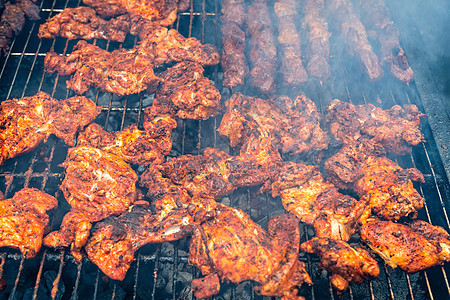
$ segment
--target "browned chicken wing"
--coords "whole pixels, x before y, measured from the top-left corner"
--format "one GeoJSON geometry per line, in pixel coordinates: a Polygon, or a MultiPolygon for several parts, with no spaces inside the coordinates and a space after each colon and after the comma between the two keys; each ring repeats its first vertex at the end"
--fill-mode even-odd
{"type": "Polygon", "coordinates": [[[426,117],[418,109],[416,105],[404,105],[402,109],[398,104],[387,110],[376,107],[372,104],[358,105],[340,101],[336,99],[330,103],[327,109],[328,111],[325,119],[329,124],[331,134],[338,140],[346,144],[353,142],[365,136],[374,140],[382,144],[388,152],[403,155],[411,152],[411,147],[416,145],[425,140],[420,130],[420,119],[426,117]]]}
{"type": "Polygon", "coordinates": [[[450,235],[441,227],[432,225],[423,221],[418,220],[408,225],[399,224],[394,222],[371,219],[360,228],[360,234],[361,238],[369,247],[380,255],[384,259],[387,264],[393,268],[399,267],[410,274],[445,262],[450,260],[450,235]]]}
{"type": "Polygon", "coordinates": [[[310,152],[322,150],[328,148],[328,136],[320,127],[320,116],[314,103],[310,99],[303,95],[297,96],[294,101],[286,96],[265,100],[244,95],[240,93],[235,93],[228,101],[227,106],[227,110],[223,117],[221,124],[218,130],[221,135],[229,136],[231,147],[241,146],[246,147],[247,142],[254,133],[254,128],[259,128],[270,136],[272,146],[283,153],[304,154],[310,152]]]}
{"type": "Polygon", "coordinates": [[[6,160],[28,152],[35,148],[38,144],[45,140],[53,133],[71,147],[73,147],[77,132],[93,121],[100,112],[101,107],[96,106],[94,102],[85,97],[74,97],[64,100],[59,101],[44,92],[40,92],[33,96],[3,101],[0,106],[0,165],[2,165],[6,160]]]}
{"type": "Polygon", "coordinates": [[[166,70],[160,75],[162,79],[162,83],[157,89],[153,103],[153,109],[157,112],[169,114],[184,119],[198,119],[203,120],[218,114],[220,107],[221,96],[219,91],[209,79],[203,75],[204,70],[201,65],[193,62],[181,62],[166,70]]]}
{"type": "Polygon", "coordinates": [[[301,244],[300,249],[305,252],[317,254],[320,258],[320,262],[319,267],[332,273],[330,280],[334,287],[340,291],[345,291],[350,283],[362,284],[365,280],[369,280],[378,277],[379,273],[379,267],[377,262],[371,256],[368,251],[357,245],[350,245],[343,241],[326,238],[316,237],[301,244]]]}
{"type": "Polygon", "coordinates": [[[83,39],[87,40],[94,39],[103,39],[120,42],[124,42],[126,36],[130,29],[130,19],[128,15],[125,15],[114,18],[107,21],[99,17],[92,8],[86,7],[78,7],[74,8],[65,8],[62,12],[47,20],[46,23],[40,25],[38,36],[40,38],[46,38],[50,39],[59,36],[70,39],[83,39]]]}
{"type": "Polygon", "coordinates": [[[209,275],[204,279],[193,279],[191,286],[195,296],[204,298],[211,297],[220,290],[220,284],[213,274],[217,274],[222,281],[226,280],[237,283],[247,280],[252,280],[262,284],[254,288],[257,293],[266,296],[290,296],[295,297],[302,282],[312,283],[310,277],[306,272],[304,263],[298,260],[300,235],[298,223],[298,219],[291,215],[279,215],[270,220],[267,232],[254,222],[241,210],[228,207],[219,203],[215,217],[195,226],[194,234],[191,243],[189,255],[189,262],[199,268],[203,275],[209,275]]]}
{"type": "Polygon", "coordinates": [[[39,253],[42,243],[43,234],[48,230],[49,219],[46,212],[58,206],[58,200],[54,197],[34,188],[24,188],[18,192],[10,199],[0,201],[0,222],[1,226],[0,237],[0,247],[10,247],[19,249],[26,258],[31,258],[35,256],[39,253]]]}
{"type": "Polygon", "coordinates": [[[50,233],[44,241],[45,245],[53,247],[65,246],[70,243],[72,254],[76,257],[81,258],[79,245],[84,245],[88,236],[87,222],[96,222],[113,215],[117,215],[127,210],[135,201],[137,197],[137,192],[135,184],[138,178],[133,169],[118,156],[106,152],[99,149],[86,146],[71,148],[63,165],[66,169],[66,175],[60,187],[71,208],[70,215],[65,218],[61,230],[50,233]],[[76,240],[80,236],[84,239],[76,240]]]}
{"type": "Polygon", "coordinates": [[[365,201],[359,201],[349,196],[344,195],[338,192],[337,188],[330,183],[324,181],[318,167],[314,166],[309,166],[302,163],[287,162],[282,168],[272,184],[272,195],[281,197],[283,205],[287,211],[297,216],[301,221],[314,226],[316,236],[321,237],[327,237],[347,241],[356,231],[356,225],[366,206],[365,201]]]}

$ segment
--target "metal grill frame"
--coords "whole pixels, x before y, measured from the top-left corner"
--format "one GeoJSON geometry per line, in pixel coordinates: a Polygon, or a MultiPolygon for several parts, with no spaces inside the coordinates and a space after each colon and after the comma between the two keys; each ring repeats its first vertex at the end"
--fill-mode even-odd
{"type": "MultiPolygon", "coordinates": [[[[85,297],[86,288],[92,290],[91,299],[104,299],[106,294],[111,299],[122,299],[125,290],[127,299],[141,299],[140,290],[145,286],[150,299],[160,299],[158,282],[166,264],[171,268],[172,291],[167,292],[172,299],[193,299],[193,294],[184,288],[180,293],[177,289],[180,265],[189,270],[193,278],[201,277],[200,271],[191,266],[186,267],[187,262],[186,241],[154,245],[136,252],[136,259],[127,275],[128,286],[120,282],[105,279],[99,269],[86,259],[76,265],[72,256],[66,250],[56,251],[44,248],[33,263],[35,276],[29,277],[29,262],[17,251],[6,249],[0,253],[0,275],[3,279],[9,273],[15,274],[12,288],[8,295],[11,300],[24,294],[24,287],[32,290],[31,299],[39,299],[40,291],[46,280],[44,274],[50,270],[56,273],[48,296],[53,299],[67,298],[74,299],[85,297]],[[86,269],[94,269],[95,282],[87,286],[83,281],[86,269]],[[74,278],[64,284],[66,273],[72,274],[74,278]],[[141,273],[149,268],[153,270],[152,275],[141,273]],[[100,293],[106,287],[110,289],[108,293],[100,293]],[[66,291],[61,295],[62,285],[66,291]]],[[[23,32],[13,40],[10,53],[1,60],[0,82],[7,82],[0,89],[7,91],[0,100],[34,95],[38,91],[43,90],[60,99],[71,96],[71,91],[65,89],[64,79],[57,75],[47,74],[42,67],[43,58],[48,50],[62,46],[62,54],[69,54],[74,43],[59,38],[48,41],[38,41],[35,47],[30,45],[35,41],[39,23],[29,21],[23,32]],[[31,83],[41,71],[40,80],[37,84],[31,83]],[[27,68],[25,79],[20,77],[27,68]],[[37,86],[37,90],[32,90],[33,85],[37,86]]],[[[442,300],[441,296],[450,297],[450,287],[447,277],[448,265],[435,267],[417,274],[409,275],[389,267],[380,261],[383,266],[381,277],[360,286],[351,285],[348,292],[343,295],[342,299],[382,299],[383,295],[392,299],[423,299],[417,295],[417,284],[424,284],[419,290],[426,293],[425,298],[442,300]],[[437,283],[433,282],[435,278],[440,278],[437,283]],[[436,285],[442,285],[437,291],[436,285]]],[[[365,83],[364,79],[352,84],[346,80],[353,67],[338,69],[342,73],[335,77],[344,82],[329,82],[323,86],[314,81],[304,87],[305,94],[315,101],[322,113],[328,101],[335,97],[356,104],[371,102],[367,99],[383,99],[383,105],[414,103],[423,111],[421,97],[414,83],[409,86],[402,85],[390,78],[379,83],[365,83]],[[364,89],[367,84],[381,92],[373,94],[364,89]]],[[[423,126],[428,141],[416,147],[411,155],[392,158],[404,167],[418,167],[425,175],[426,183],[415,185],[427,201],[419,217],[449,230],[450,224],[447,211],[449,207],[449,183],[428,123],[426,120],[423,126]],[[440,208],[436,215],[435,208],[440,208]]],[[[26,187],[36,187],[56,196],[60,202],[64,201],[58,187],[50,187],[63,178],[62,170],[56,163],[59,152],[68,148],[58,139],[51,139],[47,142],[46,161],[42,162],[41,147],[25,156],[13,159],[13,163],[0,168],[0,187],[4,186],[5,197],[10,198],[14,191],[26,187]],[[28,169],[23,169],[23,165],[28,165],[28,169]]],[[[233,154],[225,139],[217,135],[220,117],[204,121],[179,120],[178,133],[171,156],[181,155],[186,153],[199,154],[206,147],[218,147],[233,154]],[[191,132],[191,128],[197,128],[196,132],[191,132]]],[[[143,108],[151,101],[145,94],[126,96],[121,98],[98,91],[91,95],[95,102],[103,105],[101,117],[103,127],[109,130],[122,130],[131,120],[141,125],[143,108]],[[121,116],[121,121],[111,124],[114,116],[121,116]]],[[[192,0],[189,11],[180,13],[174,27],[181,30],[180,20],[188,24],[185,36],[195,36],[203,42],[211,36],[206,34],[205,23],[212,23],[213,41],[207,41],[220,47],[220,26],[219,22],[220,0],[214,0],[212,9],[208,11],[206,0],[192,0]],[[200,26],[200,31],[192,32],[200,26]]],[[[240,190],[221,201],[231,205],[238,205],[264,227],[270,218],[282,211],[281,203],[267,194],[256,197],[253,188],[240,190]],[[257,207],[265,206],[260,212],[255,213],[255,202],[257,207]]],[[[324,275],[319,271],[317,258],[303,253],[299,259],[307,263],[307,269],[316,285],[303,287],[300,293],[310,299],[336,299],[337,295],[324,275]]],[[[252,291],[253,283],[246,282],[238,285],[223,284],[221,293],[215,299],[254,299],[261,298],[252,291]]],[[[51,4],[40,0],[42,22],[66,8],[79,6],[81,0],[53,0],[51,4]]],[[[209,68],[208,75],[220,89],[221,85],[220,66],[209,68]]],[[[107,51],[121,46],[114,43],[94,40],[94,44],[101,43],[107,51]]],[[[310,238],[312,234],[311,228],[302,225],[302,241],[310,238]]],[[[345,56],[330,58],[337,61],[345,56]]],[[[232,91],[223,91],[224,96],[232,91]]],[[[52,226],[58,225],[54,220],[52,226]]]]}

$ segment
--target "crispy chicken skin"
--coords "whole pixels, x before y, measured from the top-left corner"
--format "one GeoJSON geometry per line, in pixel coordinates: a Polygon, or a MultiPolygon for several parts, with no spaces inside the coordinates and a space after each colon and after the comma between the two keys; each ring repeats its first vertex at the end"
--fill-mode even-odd
{"type": "Polygon", "coordinates": [[[0,165],[2,165],[6,160],[28,152],[35,148],[38,144],[45,140],[53,133],[71,147],[73,147],[77,132],[93,121],[100,112],[101,108],[95,105],[93,101],[85,97],[74,97],[59,101],[44,92],[40,92],[33,96],[3,101],[0,106],[0,165]]]}
{"type": "Polygon", "coordinates": [[[78,94],[83,94],[92,87],[100,88],[100,90],[122,95],[134,94],[149,89],[150,92],[155,90],[161,79],[154,74],[153,65],[154,60],[153,57],[152,49],[140,49],[139,45],[132,49],[128,50],[123,48],[109,52],[98,47],[81,40],[74,47],[72,53],[68,56],[62,56],[52,52],[47,53],[44,62],[45,69],[49,72],[57,72],[61,75],[69,75],[73,74],[72,78],[66,82],[68,88],[74,91],[78,94]]]}
{"type": "Polygon", "coordinates": [[[254,128],[258,127],[270,136],[272,146],[283,153],[304,154],[315,151],[319,151],[328,148],[328,136],[320,127],[320,116],[315,104],[310,99],[303,95],[298,96],[292,101],[288,96],[281,96],[267,100],[246,96],[240,93],[235,93],[228,101],[227,108],[218,131],[221,135],[228,136],[232,147],[240,146],[245,148],[247,142],[254,133],[254,128]]]}
{"type": "Polygon", "coordinates": [[[169,116],[158,115],[151,119],[147,118],[144,122],[144,130],[141,130],[134,124],[120,131],[112,132],[107,132],[99,124],[91,124],[80,134],[77,140],[77,146],[90,146],[117,155],[125,161],[129,163],[143,165],[149,165],[153,163],[160,164],[164,162],[164,155],[168,155],[172,147],[171,136],[172,130],[177,127],[176,120],[169,116]]]}
{"type": "Polygon", "coordinates": [[[130,19],[128,15],[125,15],[114,18],[107,21],[99,17],[92,8],[86,7],[78,7],[74,8],[65,8],[62,12],[47,20],[46,23],[40,25],[38,35],[39,38],[45,38],[50,39],[59,36],[70,39],[83,39],[87,40],[96,39],[103,39],[120,42],[124,42],[126,36],[130,29],[130,19]]]}
{"type": "Polygon", "coordinates": [[[250,47],[249,62],[250,60],[250,71],[251,85],[266,94],[270,94],[276,92],[276,72],[277,50],[275,42],[274,30],[267,2],[265,1],[255,1],[250,4],[247,9],[246,29],[246,33],[250,47]]]}
{"type": "Polygon", "coordinates": [[[91,235],[85,247],[89,259],[94,263],[109,277],[116,280],[123,280],[134,258],[134,253],[141,247],[149,243],[158,243],[177,240],[192,233],[192,224],[197,224],[213,216],[216,204],[214,200],[204,195],[200,197],[190,197],[186,190],[179,186],[175,185],[161,175],[155,164],[140,178],[149,189],[147,195],[151,200],[151,206],[135,205],[118,216],[111,216],[96,224],[91,231],[91,235]]]}
{"type": "Polygon", "coordinates": [[[221,95],[219,91],[209,79],[203,75],[204,69],[199,63],[185,61],[177,64],[160,74],[162,81],[161,85],[157,89],[153,103],[153,108],[157,111],[179,117],[185,119],[189,119],[204,120],[210,117],[217,115],[220,108],[221,95]]]}
{"type": "Polygon", "coordinates": [[[46,237],[45,244],[51,247],[57,247],[71,245],[71,251],[75,258],[81,258],[80,249],[85,243],[88,237],[89,226],[87,223],[97,222],[109,216],[117,215],[125,211],[136,201],[137,193],[135,184],[138,178],[132,168],[119,157],[96,148],[84,146],[69,149],[67,157],[63,165],[66,170],[66,175],[60,187],[67,201],[71,207],[70,215],[65,217],[60,230],[52,232],[46,237]]]}
{"type": "Polygon", "coordinates": [[[358,105],[340,101],[336,99],[328,104],[325,120],[329,124],[330,132],[337,140],[347,144],[366,136],[382,144],[388,152],[390,152],[401,155],[411,153],[411,147],[424,141],[424,137],[420,131],[420,119],[426,117],[418,109],[416,105],[404,105],[403,108],[398,105],[386,110],[376,107],[372,104],[358,105]]]}
{"type": "Polygon", "coordinates": [[[290,87],[295,87],[307,81],[308,75],[303,65],[302,58],[300,35],[295,25],[299,18],[297,11],[296,0],[279,0],[274,3],[274,10],[278,23],[278,36],[279,56],[281,63],[280,70],[283,80],[283,85],[290,87]]]}
{"type": "Polygon", "coordinates": [[[237,283],[247,280],[252,280],[262,284],[254,288],[257,293],[266,296],[296,296],[298,289],[303,282],[311,283],[311,279],[306,272],[304,263],[298,261],[300,234],[297,220],[294,216],[286,214],[277,216],[270,220],[267,232],[251,220],[249,216],[239,209],[231,208],[219,203],[215,217],[208,220],[199,225],[194,226],[194,234],[191,241],[188,261],[200,269],[203,275],[207,275],[206,279],[193,279],[191,287],[196,297],[205,298],[212,296],[220,290],[219,282],[215,279],[214,273],[223,281],[229,281],[237,283]]]}
{"type": "Polygon", "coordinates": [[[406,225],[383,220],[371,219],[360,228],[360,234],[361,238],[369,247],[380,255],[384,259],[387,264],[393,268],[399,267],[406,272],[413,273],[445,262],[450,260],[450,235],[441,227],[432,225],[423,221],[418,220],[406,225]]]}
{"type": "Polygon", "coordinates": [[[360,196],[360,200],[367,203],[366,210],[360,220],[362,222],[373,214],[385,219],[397,220],[406,216],[414,219],[417,215],[417,211],[423,207],[424,200],[413,186],[411,180],[424,183],[424,176],[415,168],[407,169],[403,169],[394,162],[384,156],[384,148],[372,140],[370,141],[361,141],[357,143],[346,145],[337,153],[325,162],[325,168],[327,172],[328,179],[340,188],[353,190],[360,196]]]}
{"type": "Polygon", "coordinates": [[[394,23],[389,9],[386,5],[383,0],[358,0],[356,3],[361,15],[361,19],[368,31],[369,38],[376,40],[380,46],[380,57],[383,63],[388,63],[391,74],[400,80],[409,83],[413,78],[413,72],[408,63],[404,50],[401,46],[399,40],[399,33],[398,29],[394,23]]]}
{"type": "Polygon", "coordinates": [[[362,63],[364,70],[368,75],[371,80],[376,80],[383,77],[383,71],[379,63],[378,57],[374,52],[372,46],[369,41],[366,29],[362,23],[360,18],[354,10],[352,2],[349,0],[332,0],[327,7],[329,15],[332,17],[336,24],[335,26],[341,31],[341,34],[345,40],[351,53],[358,57],[362,63]]]}
{"type": "Polygon", "coordinates": [[[0,222],[1,226],[0,239],[0,247],[10,247],[19,249],[26,258],[31,258],[35,256],[39,253],[42,243],[43,234],[48,230],[49,219],[46,212],[58,206],[57,199],[54,197],[34,188],[24,188],[18,192],[10,199],[0,201],[0,222]]]}
{"type": "Polygon", "coordinates": [[[157,23],[162,26],[171,26],[177,17],[178,0],[131,0],[83,0],[83,3],[91,7],[103,18],[108,18],[127,13],[131,16],[140,18],[157,23]]]}
{"type": "Polygon", "coordinates": [[[356,225],[366,206],[365,201],[359,201],[349,196],[344,195],[338,192],[337,188],[323,179],[318,167],[306,165],[302,163],[287,162],[282,168],[272,184],[272,195],[281,197],[283,205],[287,211],[297,216],[301,221],[314,226],[316,236],[321,237],[327,237],[347,241],[356,231],[356,225]]]}
{"type": "Polygon", "coordinates": [[[329,66],[328,62],[330,54],[330,46],[329,39],[331,34],[328,30],[328,24],[324,16],[324,0],[305,0],[303,8],[303,15],[302,27],[307,33],[308,44],[306,52],[306,57],[308,61],[307,68],[308,75],[311,77],[317,78],[322,81],[326,81],[330,74],[329,66]]]}
{"type": "Polygon", "coordinates": [[[305,252],[317,254],[320,258],[320,262],[319,267],[332,273],[330,280],[333,286],[340,291],[345,291],[350,283],[362,284],[366,280],[372,279],[378,277],[380,271],[377,261],[371,257],[368,251],[357,245],[350,245],[343,241],[327,238],[315,237],[314,238],[301,244],[300,249],[305,252]]]}
{"type": "Polygon", "coordinates": [[[182,186],[192,195],[206,194],[217,199],[232,192],[240,187],[258,185],[266,183],[276,175],[281,159],[278,153],[271,151],[269,154],[263,146],[259,151],[245,153],[238,156],[232,156],[222,151],[212,148],[206,148],[203,155],[185,155],[174,158],[160,166],[163,175],[169,178],[175,183],[182,186]]]}

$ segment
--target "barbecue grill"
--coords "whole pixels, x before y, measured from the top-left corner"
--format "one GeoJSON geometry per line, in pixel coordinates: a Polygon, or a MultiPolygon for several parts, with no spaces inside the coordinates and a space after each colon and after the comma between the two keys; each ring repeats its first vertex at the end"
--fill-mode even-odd
{"type": "MultiPolygon", "coordinates": [[[[87,258],[77,265],[68,250],[54,250],[43,247],[39,255],[32,259],[25,259],[18,251],[5,248],[0,249],[0,299],[19,299],[186,299],[195,298],[190,291],[191,280],[202,276],[198,269],[187,264],[189,239],[185,238],[176,242],[148,245],[140,249],[124,281],[120,282],[109,279],[87,258]]],[[[385,109],[397,104],[415,104],[428,115],[421,128],[427,141],[415,147],[411,155],[389,157],[405,168],[416,167],[425,175],[425,183],[414,185],[425,198],[425,206],[419,213],[419,218],[444,227],[448,232],[450,225],[448,214],[450,195],[448,176],[450,159],[446,155],[445,148],[438,150],[446,140],[445,130],[434,113],[439,111],[439,107],[432,103],[432,91],[425,81],[418,58],[407,54],[417,79],[408,85],[398,82],[387,73],[380,82],[370,82],[364,78],[358,65],[338,46],[333,46],[330,61],[333,76],[325,83],[310,81],[302,89],[317,105],[322,113],[328,102],[335,98],[357,104],[372,103],[385,109]],[[440,138],[435,140],[433,133],[440,138]]],[[[37,1],[41,8],[41,22],[28,22],[21,34],[14,39],[10,52],[0,60],[0,100],[30,96],[42,90],[59,99],[74,96],[73,92],[65,88],[66,77],[44,72],[43,64],[45,55],[52,47],[57,53],[69,54],[76,42],[60,38],[40,41],[37,37],[39,24],[66,8],[80,6],[80,0],[37,1]]],[[[28,154],[9,160],[0,169],[0,188],[8,199],[23,187],[34,187],[56,196],[59,202],[59,209],[51,215],[51,228],[56,230],[69,207],[59,188],[65,170],[58,165],[64,161],[68,148],[61,140],[51,136],[47,142],[28,154]]],[[[439,266],[414,274],[407,274],[400,270],[388,267],[380,259],[381,273],[378,279],[359,285],[351,285],[342,299],[450,299],[450,287],[448,279],[449,265],[439,266]]],[[[142,128],[144,108],[151,104],[153,96],[144,93],[121,97],[91,89],[86,95],[104,108],[96,121],[108,131],[119,130],[135,122],[142,128]]],[[[217,134],[220,117],[204,121],[180,120],[172,136],[173,149],[169,156],[201,153],[203,148],[212,147],[234,154],[226,139],[217,134]]],[[[193,36],[205,43],[215,44],[220,50],[220,0],[193,0],[188,11],[180,13],[174,27],[187,37],[193,36]]],[[[256,222],[265,228],[270,218],[284,212],[280,199],[274,199],[268,194],[256,195],[257,188],[244,188],[221,200],[225,204],[243,209],[256,222]]],[[[302,287],[300,294],[309,299],[333,299],[337,297],[327,278],[326,272],[318,268],[318,259],[311,255],[302,254],[300,259],[304,261],[315,285],[302,287]]],[[[237,285],[224,283],[216,299],[255,299],[264,298],[253,293],[253,282],[244,282],[237,285]]],[[[131,48],[137,40],[129,35],[123,44],[101,40],[89,41],[109,51],[122,47],[131,48]]],[[[205,74],[221,89],[221,66],[207,68],[205,74]]],[[[311,228],[302,225],[302,242],[314,235],[311,228]]],[[[254,96],[262,96],[246,86],[235,90],[254,96]]],[[[338,37],[331,37],[331,45],[338,45],[338,37]]],[[[222,96],[228,98],[230,91],[222,88],[222,96]]],[[[282,91],[292,97],[298,91],[282,91]]],[[[143,168],[136,168],[139,175],[143,168]]]]}

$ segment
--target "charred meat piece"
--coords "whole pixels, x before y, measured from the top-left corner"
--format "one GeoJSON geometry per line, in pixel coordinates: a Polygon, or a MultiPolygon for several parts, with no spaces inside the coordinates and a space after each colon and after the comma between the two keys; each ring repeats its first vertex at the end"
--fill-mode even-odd
{"type": "Polygon", "coordinates": [[[135,124],[132,125],[120,131],[112,132],[106,132],[99,124],[91,124],[80,134],[77,140],[77,146],[90,146],[116,155],[120,157],[125,161],[129,163],[143,165],[149,165],[155,162],[159,164],[164,162],[164,155],[168,155],[172,147],[171,137],[171,133],[176,126],[176,121],[170,116],[163,116],[159,115],[151,120],[144,121],[144,130],[139,130],[135,124]]]}
{"type": "Polygon", "coordinates": [[[252,280],[262,284],[254,288],[257,293],[266,296],[276,296],[295,297],[303,282],[311,283],[311,279],[306,272],[304,263],[298,261],[300,235],[298,223],[298,219],[291,215],[279,215],[269,221],[268,232],[252,221],[250,217],[238,209],[228,207],[219,203],[215,217],[195,226],[194,233],[191,242],[188,262],[199,268],[203,275],[207,275],[206,279],[196,279],[192,281],[191,287],[196,297],[210,297],[219,291],[220,287],[218,280],[214,278],[214,273],[223,281],[229,281],[237,283],[247,280],[252,280]]]}
{"type": "Polygon", "coordinates": [[[183,186],[192,195],[197,195],[206,194],[217,199],[232,192],[240,187],[260,185],[266,183],[276,175],[281,159],[278,153],[268,152],[263,145],[259,150],[254,153],[247,153],[236,156],[231,156],[224,152],[213,148],[206,148],[203,155],[185,155],[174,158],[164,164],[160,167],[164,176],[168,177],[176,184],[183,186]]]}
{"type": "Polygon", "coordinates": [[[332,273],[330,280],[334,287],[340,291],[345,291],[350,283],[362,284],[365,280],[369,280],[378,277],[379,273],[379,267],[376,261],[371,256],[368,251],[357,245],[350,245],[343,241],[326,238],[316,237],[301,244],[300,249],[305,252],[317,254],[320,258],[320,262],[319,267],[332,273]]]}
{"type": "Polygon", "coordinates": [[[349,103],[340,101],[336,99],[329,104],[327,111],[326,120],[329,124],[331,134],[338,140],[346,144],[350,143],[359,139],[364,135],[382,144],[387,151],[400,155],[410,153],[412,147],[425,140],[420,130],[420,119],[426,117],[418,109],[416,105],[404,105],[403,108],[398,105],[386,110],[376,107],[372,104],[356,105],[349,103]]]}
{"type": "Polygon", "coordinates": [[[303,95],[297,96],[293,102],[287,95],[265,100],[244,95],[236,92],[228,101],[227,108],[218,131],[222,135],[228,136],[231,147],[241,146],[245,147],[250,135],[254,134],[254,128],[258,127],[267,132],[271,140],[272,146],[284,153],[301,154],[305,154],[322,150],[328,148],[328,136],[320,127],[320,116],[314,103],[310,99],[303,95]]]}
{"type": "Polygon", "coordinates": [[[317,78],[322,81],[326,81],[330,75],[329,64],[328,64],[330,53],[330,46],[329,39],[331,34],[328,30],[328,24],[324,16],[324,0],[304,0],[303,12],[304,16],[303,18],[302,27],[307,33],[308,44],[306,53],[306,57],[308,61],[307,67],[308,75],[311,77],[317,78]]]}
{"type": "Polygon", "coordinates": [[[141,44],[139,46],[140,51],[153,53],[154,57],[154,65],[157,67],[161,66],[166,63],[188,61],[195,62],[203,66],[215,65],[219,63],[220,56],[215,46],[208,44],[202,44],[199,40],[194,37],[186,38],[180,34],[177,30],[159,26],[156,26],[151,23],[145,22],[136,24],[131,31],[132,34],[138,34],[141,40],[141,44]]]}
{"type": "Polygon", "coordinates": [[[349,50],[355,55],[357,55],[361,62],[365,71],[371,80],[376,80],[383,77],[383,70],[382,70],[377,56],[374,52],[371,44],[368,39],[367,32],[358,15],[355,13],[352,2],[349,0],[331,0],[328,6],[328,14],[332,17],[336,24],[335,27],[339,29],[348,46],[349,50]]]}
{"type": "Polygon", "coordinates": [[[64,140],[69,146],[73,146],[77,132],[93,121],[100,112],[101,108],[96,106],[91,100],[85,97],[74,97],[64,100],[59,101],[44,92],[40,92],[33,96],[16,99],[8,100],[1,103],[0,108],[0,165],[2,165],[6,160],[30,151],[52,134],[64,140]]]}
{"type": "Polygon", "coordinates": [[[347,241],[356,231],[356,226],[360,217],[363,213],[366,206],[365,201],[358,201],[351,197],[339,193],[337,188],[323,179],[318,167],[314,166],[310,166],[300,163],[288,162],[281,168],[279,173],[272,184],[272,195],[281,197],[283,205],[287,211],[297,216],[301,221],[314,226],[316,236],[321,237],[328,237],[334,239],[347,241]]]}
{"type": "Polygon", "coordinates": [[[224,24],[234,23],[240,27],[243,28],[244,25],[246,21],[245,0],[225,0],[223,1],[222,2],[222,6],[221,10],[222,14],[221,19],[224,24]]]}
{"type": "Polygon", "coordinates": [[[360,234],[361,238],[368,246],[382,257],[388,265],[394,268],[399,267],[406,272],[413,273],[445,262],[450,260],[450,235],[441,227],[432,225],[423,221],[415,221],[411,224],[405,225],[388,221],[384,221],[373,219],[363,225],[360,229],[360,234]]]}
{"type": "Polygon", "coordinates": [[[26,258],[31,258],[35,256],[39,253],[42,243],[43,234],[48,230],[49,219],[46,212],[56,207],[58,203],[56,198],[34,188],[24,188],[18,192],[10,199],[0,201],[0,222],[1,226],[0,239],[0,247],[10,247],[19,249],[26,258]]]}
{"type": "Polygon", "coordinates": [[[103,18],[109,18],[127,13],[131,16],[141,18],[158,24],[162,26],[171,26],[177,17],[178,0],[130,0],[83,0],[83,3],[91,7],[103,18]]]}
{"type": "Polygon", "coordinates": [[[150,207],[135,205],[118,216],[111,216],[93,226],[92,234],[85,248],[89,258],[95,264],[109,277],[116,280],[123,280],[134,258],[134,252],[146,244],[177,240],[192,233],[192,224],[198,223],[213,216],[216,204],[210,197],[191,198],[185,189],[172,183],[169,179],[163,178],[160,172],[153,165],[146,174],[142,176],[141,180],[146,182],[149,188],[148,195],[152,201],[150,207]]]}
{"type": "Polygon", "coordinates": [[[40,25],[38,36],[40,38],[54,38],[59,36],[70,39],[83,39],[87,40],[94,39],[103,39],[120,42],[124,41],[127,34],[130,30],[130,23],[129,16],[125,15],[114,18],[107,21],[99,17],[94,10],[88,7],[78,7],[76,8],[66,8],[60,13],[50,19],[45,23],[40,25]]]}
{"type": "Polygon", "coordinates": [[[234,22],[228,22],[221,27],[222,35],[222,44],[223,46],[221,62],[223,70],[223,87],[232,88],[244,84],[249,72],[249,69],[245,55],[246,36],[243,30],[234,22]]]}
{"type": "Polygon", "coordinates": [[[362,20],[368,31],[370,37],[377,41],[380,47],[380,57],[383,62],[389,63],[389,67],[391,74],[400,80],[409,83],[413,78],[413,72],[409,65],[404,51],[399,42],[399,32],[392,19],[390,11],[383,0],[358,0],[356,2],[360,11],[362,20]]]}
{"type": "Polygon", "coordinates": [[[283,80],[283,85],[291,87],[296,87],[301,84],[306,82],[308,78],[308,75],[303,65],[302,58],[300,36],[295,25],[299,18],[297,11],[296,2],[295,0],[280,0],[274,3],[274,10],[278,20],[278,42],[280,51],[279,55],[281,61],[280,70],[283,80]]]}
{"type": "Polygon", "coordinates": [[[274,28],[273,28],[267,3],[264,1],[251,3],[247,10],[247,18],[246,22],[247,26],[247,38],[250,45],[250,50],[249,59],[251,64],[250,73],[252,86],[267,94],[274,93],[276,89],[276,73],[277,51],[275,43],[274,28]]]}
{"type": "Polygon", "coordinates": [[[402,217],[408,216],[414,219],[417,215],[417,210],[422,208],[424,200],[414,188],[411,180],[424,182],[424,176],[416,169],[403,169],[394,162],[383,156],[384,150],[382,146],[371,141],[362,141],[352,145],[346,145],[337,153],[325,162],[325,166],[329,179],[340,188],[351,189],[361,197],[361,201],[366,201],[368,204],[366,211],[360,221],[364,222],[372,213],[383,218],[397,220],[402,217]]]}
{"type": "Polygon", "coordinates": [[[80,248],[86,241],[88,237],[86,233],[88,226],[86,222],[96,222],[113,215],[117,215],[128,209],[135,201],[137,197],[137,192],[135,184],[138,178],[132,168],[119,157],[96,148],[81,146],[69,149],[67,157],[63,165],[66,169],[66,175],[60,187],[67,201],[71,207],[71,216],[66,217],[61,230],[50,233],[44,242],[47,246],[56,247],[71,245],[71,251],[74,257],[81,257],[80,248]],[[76,239],[81,235],[82,239],[76,239]]]}
{"type": "Polygon", "coordinates": [[[138,46],[129,50],[121,49],[109,52],[82,40],[75,45],[72,53],[68,56],[61,56],[53,52],[49,52],[45,58],[44,65],[47,72],[57,72],[61,75],[70,75],[74,73],[72,77],[67,83],[67,87],[79,94],[83,94],[92,87],[96,87],[101,90],[106,91],[120,95],[125,95],[137,93],[146,90],[154,91],[161,79],[154,74],[153,67],[154,57],[151,49],[142,49],[148,52],[142,52],[138,46]]]}
{"type": "Polygon", "coordinates": [[[19,34],[25,24],[26,20],[25,16],[32,20],[39,20],[39,7],[31,1],[27,0],[19,0],[17,1],[4,3],[4,9],[1,14],[0,21],[0,51],[5,55],[10,51],[11,40],[14,36],[19,34]]]}
{"type": "Polygon", "coordinates": [[[162,83],[157,89],[153,103],[153,109],[158,112],[175,116],[185,119],[191,119],[204,120],[210,117],[217,115],[220,108],[220,104],[221,96],[219,91],[209,79],[203,75],[204,70],[201,65],[193,62],[181,62],[168,69],[160,75],[162,79],[162,83]]]}

